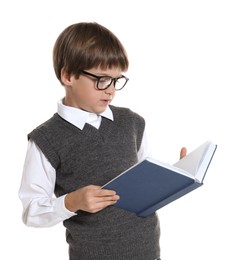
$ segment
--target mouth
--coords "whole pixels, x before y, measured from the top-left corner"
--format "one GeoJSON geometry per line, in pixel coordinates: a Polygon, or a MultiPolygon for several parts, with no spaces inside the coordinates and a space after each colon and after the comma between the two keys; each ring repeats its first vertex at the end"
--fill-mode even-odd
{"type": "Polygon", "coordinates": [[[111,104],[109,103],[113,100],[111,99],[101,99],[101,102],[105,104],[111,104]]]}

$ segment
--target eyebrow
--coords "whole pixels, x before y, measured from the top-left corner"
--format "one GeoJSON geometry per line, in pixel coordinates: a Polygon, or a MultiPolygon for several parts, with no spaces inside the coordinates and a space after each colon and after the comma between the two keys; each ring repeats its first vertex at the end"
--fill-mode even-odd
{"type": "Polygon", "coordinates": [[[95,73],[96,72],[92,72],[94,73],[83,70],[79,70],[79,72],[81,72],[87,75],[95,77],[97,76],[98,77],[109,77],[115,79],[119,78],[124,76],[125,77],[123,74],[118,75],[120,76],[114,77],[113,76],[106,74],[103,73],[101,74],[97,72],[95,73]]]}

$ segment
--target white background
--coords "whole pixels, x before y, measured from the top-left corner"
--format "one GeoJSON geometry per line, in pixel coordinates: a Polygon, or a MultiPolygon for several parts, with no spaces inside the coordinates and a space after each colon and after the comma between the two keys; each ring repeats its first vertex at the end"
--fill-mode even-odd
{"type": "Polygon", "coordinates": [[[83,21],[95,21],[107,27],[117,35],[127,49],[130,61],[130,67],[127,75],[130,79],[126,88],[117,94],[113,104],[129,107],[143,115],[146,119],[148,132],[155,158],[171,163],[177,161],[180,148],[185,145],[190,151],[208,139],[218,144],[218,150],[207,174],[204,186],[160,210],[162,260],[185,260],[232,259],[231,242],[232,225],[231,202],[231,162],[232,132],[231,121],[232,103],[230,94],[232,83],[231,75],[232,67],[232,12],[231,1],[219,0],[134,1],[120,0],[115,1],[95,0],[74,1],[64,0],[45,1],[9,0],[0,2],[0,30],[1,34],[0,47],[1,99],[0,105],[1,119],[1,187],[0,191],[1,207],[0,225],[1,235],[0,259],[22,259],[26,260],[57,259],[68,259],[67,248],[62,224],[46,229],[27,228],[21,221],[22,205],[18,198],[18,192],[27,144],[26,134],[56,112],[56,103],[64,94],[63,89],[56,80],[52,65],[52,47],[59,33],[70,24],[83,21]]]}

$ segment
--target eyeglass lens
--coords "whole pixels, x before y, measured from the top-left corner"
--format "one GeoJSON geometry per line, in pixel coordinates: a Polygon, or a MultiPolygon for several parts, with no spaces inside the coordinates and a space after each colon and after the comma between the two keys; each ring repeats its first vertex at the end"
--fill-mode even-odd
{"type": "Polygon", "coordinates": [[[110,77],[101,77],[98,82],[98,89],[104,89],[108,88],[111,84],[114,84],[114,86],[116,90],[121,90],[119,89],[123,88],[127,81],[127,79],[123,77],[117,79],[113,79],[110,77]]]}

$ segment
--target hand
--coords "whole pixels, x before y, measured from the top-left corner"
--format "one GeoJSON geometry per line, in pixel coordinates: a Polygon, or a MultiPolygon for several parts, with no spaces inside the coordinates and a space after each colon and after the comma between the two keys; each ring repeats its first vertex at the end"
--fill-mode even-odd
{"type": "Polygon", "coordinates": [[[180,153],[180,159],[181,159],[187,155],[187,151],[186,147],[182,147],[180,153]]]}
{"type": "Polygon", "coordinates": [[[109,206],[114,204],[119,200],[119,196],[117,195],[115,191],[103,189],[102,190],[100,186],[90,185],[79,189],[66,195],[65,200],[65,205],[68,210],[75,212],[78,210],[82,210],[91,213],[95,213],[109,206]]]}

